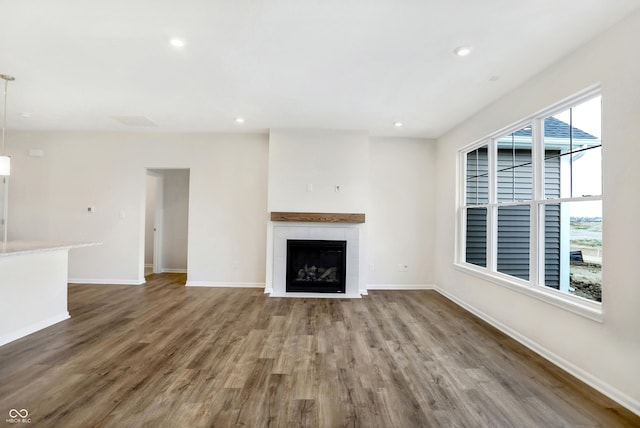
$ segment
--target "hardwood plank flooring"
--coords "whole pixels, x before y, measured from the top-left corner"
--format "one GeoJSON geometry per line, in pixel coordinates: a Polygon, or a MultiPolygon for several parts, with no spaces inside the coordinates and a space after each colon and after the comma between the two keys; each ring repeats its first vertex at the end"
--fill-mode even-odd
{"type": "Polygon", "coordinates": [[[69,305],[72,318],[0,348],[0,422],[4,422],[10,409],[28,409],[32,427],[218,427],[235,426],[268,427],[640,427],[640,418],[551,364],[433,291],[374,291],[361,299],[297,299],[269,298],[260,289],[184,288],[185,275],[179,274],[150,275],[146,286],[123,286],[69,285],[69,305]]]}

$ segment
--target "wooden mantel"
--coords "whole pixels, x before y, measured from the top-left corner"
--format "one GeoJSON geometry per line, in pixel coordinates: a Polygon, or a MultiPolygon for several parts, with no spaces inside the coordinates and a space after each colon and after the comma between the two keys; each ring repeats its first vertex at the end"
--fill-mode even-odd
{"type": "Polygon", "coordinates": [[[365,223],[365,213],[322,213],[300,212],[271,212],[271,221],[286,222],[314,222],[337,223],[365,223]]]}

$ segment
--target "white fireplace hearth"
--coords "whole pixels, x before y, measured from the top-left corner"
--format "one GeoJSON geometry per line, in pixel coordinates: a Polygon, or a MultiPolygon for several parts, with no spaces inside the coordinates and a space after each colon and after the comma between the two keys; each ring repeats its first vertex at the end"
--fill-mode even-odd
{"type": "Polygon", "coordinates": [[[270,221],[268,232],[267,263],[267,281],[264,293],[269,293],[271,297],[326,298],[357,298],[366,293],[366,284],[362,275],[364,263],[364,228],[361,223],[326,222],[315,220],[311,222],[285,221],[270,221]],[[313,240],[346,241],[346,280],[345,293],[303,292],[286,292],[287,240],[313,240]]]}

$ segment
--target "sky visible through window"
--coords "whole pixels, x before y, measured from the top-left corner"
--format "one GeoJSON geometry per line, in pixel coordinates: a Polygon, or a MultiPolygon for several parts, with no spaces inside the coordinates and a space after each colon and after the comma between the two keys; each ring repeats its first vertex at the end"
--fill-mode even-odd
{"type": "MultiPolygon", "coordinates": [[[[573,190],[574,196],[593,195],[593,189],[601,189],[601,175],[593,173],[602,169],[602,153],[601,148],[584,151],[582,156],[573,164],[573,190]]],[[[598,96],[579,105],[573,108],[573,126],[592,135],[601,141],[601,97],[598,96]]],[[[601,217],[602,206],[600,201],[584,202],[578,204],[573,204],[571,212],[571,217],[601,217]]],[[[570,123],[570,118],[569,109],[553,116],[566,123],[570,123]]]]}

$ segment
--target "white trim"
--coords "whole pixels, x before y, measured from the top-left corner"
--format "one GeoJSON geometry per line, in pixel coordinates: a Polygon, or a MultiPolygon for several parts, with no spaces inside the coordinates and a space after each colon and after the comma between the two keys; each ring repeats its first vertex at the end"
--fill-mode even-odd
{"type": "Polygon", "coordinates": [[[433,290],[438,288],[433,284],[370,284],[367,286],[367,290],[433,290]]]}
{"type": "Polygon", "coordinates": [[[509,289],[558,307],[600,323],[604,322],[604,313],[600,303],[590,301],[586,299],[564,293],[548,287],[527,285],[527,283],[505,274],[493,273],[474,268],[472,265],[454,264],[455,269],[509,289]]]}
{"type": "Polygon", "coordinates": [[[329,298],[336,299],[334,298],[343,299],[354,299],[361,298],[360,294],[329,293],[318,293],[296,292],[275,293],[271,292],[270,297],[291,298],[329,298]]]}
{"type": "Polygon", "coordinates": [[[534,117],[546,117],[555,115],[569,108],[574,107],[585,102],[602,95],[602,88],[600,83],[596,83],[578,92],[573,94],[554,104],[543,109],[539,110],[532,115],[534,117]]]}
{"type": "Polygon", "coordinates": [[[0,336],[0,346],[1,346],[24,337],[31,334],[55,324],[70,318],[69,312],[65,311],[65,312],[30,325],[13,332],[0,336]]]}
{"type": "Polygon", "coordinates": [[[135,280],[111,279],[93,279],[73,278],[69,278],[67,282],[70,284],[80,284],[103,285],[141,285],[145,284],[145,281],[135,280]]]}
{"type": "Polygon", "coordinates": [[[560,368],[636,414],[640,416],[640,401],[637,400],[591,374],[547,349],[538,343],[533,341],[502,323],[439,287],[436,287],[435,290],[453,302],[475,315],[534,352],[560,368]]]}
{"type": "Polygon", "coordinates": [[[187,269],[178,269],[162,268],[162,273],[187,273],[187,269]]]}
{"type": "Polygon", "coordinates": [[[541,205],[573,202],[600,201],[604,200],[602,195],[591,195],[589,196],[572,197],[562,198],[554,198],[542,199],[535,202],[541,205]]]}
{"type": "Polygon", "coordinates": [[[265,283],[245,283],[223,282],[219,282],[197,281],[191,281],[189,280],[186,282],[186,286],[197,287],[204,287],[227,288],[265,288],[265,283]]]}

